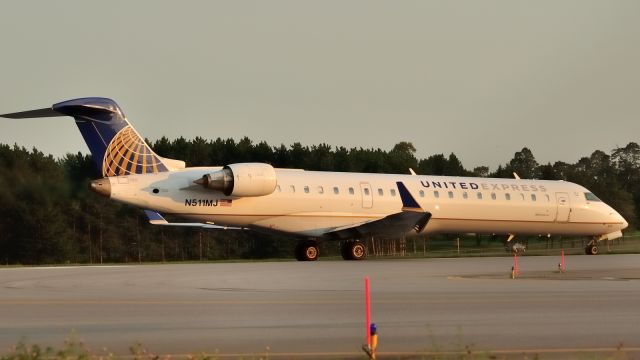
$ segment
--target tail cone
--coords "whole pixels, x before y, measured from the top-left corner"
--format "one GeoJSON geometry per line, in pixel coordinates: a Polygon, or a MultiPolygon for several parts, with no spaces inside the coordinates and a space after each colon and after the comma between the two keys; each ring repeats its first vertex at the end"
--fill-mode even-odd
{"type": "Polygon", "coordinates": [[[99,194],[108,198],[110,197],[111,193],[111,186],[110,182],[108,178],[101,178],[103,179],[94,180],[90,182],[90,190],[91,190],[99,194]]]}

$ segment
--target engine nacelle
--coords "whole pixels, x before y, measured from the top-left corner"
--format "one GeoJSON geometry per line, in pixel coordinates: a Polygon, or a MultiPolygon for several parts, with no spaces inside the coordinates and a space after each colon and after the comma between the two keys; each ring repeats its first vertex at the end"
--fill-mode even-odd
{"type": "Polygon", "coordinates": [[[276,187],[277,182],[275,170],[271,165],[262,163],[240,163],[225,166],[220,170],[204,176],[194,182],[210,189],[223,192],[227,196],[231,195],[240,197],[263,196],[268,195],[274,192],[276,187]]]}

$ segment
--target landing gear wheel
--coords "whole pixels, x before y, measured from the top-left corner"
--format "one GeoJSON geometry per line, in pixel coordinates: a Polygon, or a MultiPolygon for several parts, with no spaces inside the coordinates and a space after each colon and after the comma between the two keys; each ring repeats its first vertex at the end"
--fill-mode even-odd
{"type": "Polygon", "coordinates": [[[585,253],[588,255],[597,255],[599,252],[598,246],[596,245],[588,245],[585,249],[585,253]]]}
{"type": "Polygon", "coordinates": [[[350,245],[351,241],[345,241],[347,242],[343,242],[340,247],[340,251],[341,255],[344,260],[351,260],[350,255],[350,245]]]}
{"type": "Polygon", "coordinates": [[[315,241],[304,241],[297,244],[295,251],[296,259],[299,261],[317,261],[319,257],[319,252],[318,243],[315,241]]]}
{"type": "Polygon", "coordinates": [[[344,260],[363,260],[366,256],[366,248],[365,244],[359,241],[355,240],[356,241],[348,241],[342,244],[341,249],[341,254],[344,260]]]}

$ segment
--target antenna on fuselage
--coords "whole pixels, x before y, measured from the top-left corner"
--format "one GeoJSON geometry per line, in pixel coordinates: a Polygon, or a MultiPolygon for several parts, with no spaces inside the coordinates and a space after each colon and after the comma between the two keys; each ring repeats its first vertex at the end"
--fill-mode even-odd
{"type": "Polygon", "coordinates": [[[519,175],[515,172],[513,172],[513,174],[514,178],[519,180],[521,179],[519,175]]]}

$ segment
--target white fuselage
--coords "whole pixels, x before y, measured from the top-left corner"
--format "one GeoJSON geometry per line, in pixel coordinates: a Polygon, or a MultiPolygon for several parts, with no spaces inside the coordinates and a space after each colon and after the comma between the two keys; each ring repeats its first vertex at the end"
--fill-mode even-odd
{"type": "Polygon", "coordinates": [[[140,207],[178,216],[195,221],[267,231],[275,231],[311,237],[319,237],[328,232],[373,221],[401,211],[402,205],[396,182],[401,181],[425,211],[431,212],[432,216],[423,233],[475,233],[531,235],[611,236],[616,237],[628,224],[616,211],[602,201],[586,198],[587,189],[574,183],[557,181],[360,173],[323,172],[283,169],[276,169],[277,186],[274,192],[267,196],[242,197],[226,196],[219,192],[192,183],[206,174],[216,171],[221,167],[201,167],[154,174],[121,176],[109,178],[111,185],[111,198],[140,207]]]}

